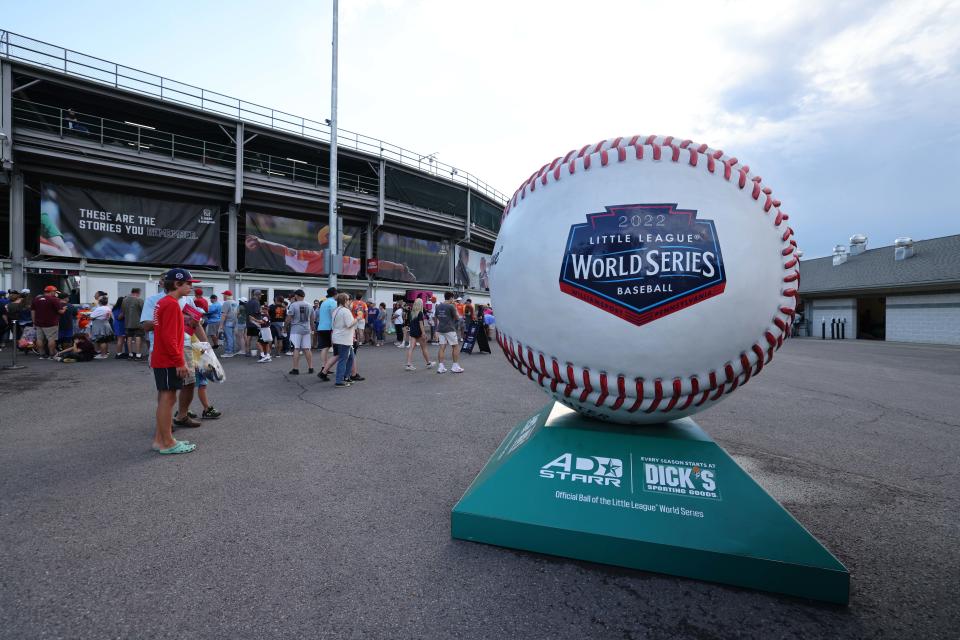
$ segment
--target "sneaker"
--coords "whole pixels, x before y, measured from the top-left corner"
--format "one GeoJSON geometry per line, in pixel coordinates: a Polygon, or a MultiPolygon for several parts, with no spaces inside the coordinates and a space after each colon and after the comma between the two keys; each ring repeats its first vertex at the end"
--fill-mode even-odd
{"type": "Polygon", "coordinates": [[[456,373],[461,373],[465,370],[457,363],[454,363],[451,368],[451,372],[456,373]]]}
{"type": "Polygon", "coordinates": [[[139,354],[136,354],[135,359],[137,361],[142,361],[143,359],[143,357],[141,353],[137,353],[139,354]]]}
{"type": "Polygon", "coordinates": [[[439,363],[437,367],[437,371],[435,371],[439,374],[445,373],[447,370],[444,365],[443,363],[439,363]]]}
{"type": "Polygon", "coordinates": [[[107,355],[103,354],[99,354],[95,356],[94,355],[94,359],[103,360],[103,359],[107,359],[110,357],[107,355]]]}
{"type": "Polygon", "coordinates": [[[59,356],[55,356],[54,358],[51,358],[55,361],[59,362],[63,361],[63,358],[59,356]]]}
{"type": "Polygon", "coordinates": [[[322,371],[317,374],[317,376],[321,381],[326,382],[330,381],[329,375],[322,371]]]}
{"type": "Polygon", "coordinates": [[[290,356],[294,355],[293,352],[294,351],[288,351],[283,355],[290,356]]]}
{"type": "MultiPolygon", "coordinates": [[[[197,414],[190,410],[188,410],[187,415],[188,417],[192,419],[196,419],[197,418],[197,414]]],[[[174,418],[178,418],[179,414],[179,410],[175,410],[174,417],[174,418]]]]}
{"type": "Polygon", "coordinates": [[[411,364],[407,364],[406,366],[405,364],[405,370],[409,371],[413,371],[417,369],[416,368],[415,366],[411,364]]]}
{"type": "Polygon", "coordinates": [[[62,361],[65,363],[74,363],[78,361],[74,358],[64,358],[62,361]]]}
{"type": "Polygon", "coordinates": [[[236,356],[238,354],[232,353],[225,353],[220,356],[222,358],[231,358],[236,356]]]}
{"type": "Polygon", "coordinates": [[[308,373],[308,374],[312,374],[314,373],[314,369],[313,368],[309,368],[308,373]]]}
{"type": "Polygon", "coordinates": [[[38,360],[45,360],[49,358],[45,355],[40,355],[38,358],[38,360]]]}
{"type": "Polygon", "coordinates": [[[299,369],[292,369],[287,373],[290,375],[299,375],[299,369]]]}
{"type": "Polygon", "coordinates": [[[352,382],[358,382],[363,381],[366,379],[358,374],[357,375],[351,376],[349,380],[352,382]]]}
{"type": "Polygon", "coordinates": [[[258,361],[258,363],[265,363],[273,361],[270,355],[263,355],[258,361]]]}
{"type": "Polygon", "coordinates": [[[425,364],[426,368],[431,368],[436,365],[436,362],[432,361],[430,361],[426,365],[425,364]]]}
{"type": "Polygon", "coordinates": [[[406,345],[403,343],[396,342],[395,345],[398,348],[406,348],[406,345]]]}
{"type": "Polygon", "coordinates": [[[182,419],[173,419],[173,428],[197,428],[201,426],[201,423],[189,417],[182,419]]]}
{"type": "Polygon", "coordinates": [[[223,414],[217,410],[211,405],[211,406],[204,410],[201,415],[202,419],[218,419],[223,414]]]}
{"type": "Polygon", "coordinates": [[[337,388],[343,388],[351,386],[351,382],[338,382],[333,385],[337,388]]]}

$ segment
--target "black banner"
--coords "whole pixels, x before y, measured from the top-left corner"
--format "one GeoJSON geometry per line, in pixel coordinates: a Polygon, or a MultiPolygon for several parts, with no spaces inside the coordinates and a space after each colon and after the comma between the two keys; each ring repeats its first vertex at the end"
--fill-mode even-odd
{"type": "MultiPolygon", "coordinates": [[[[304,220],[251,212],[246,212],[245,268],[316,275],[327,275],[324,259],[328,249],[329,237],[329,225],[319,220],[304,220]]],[[[359,226],[343,225],[341,266],[339,274],[355,278],[361,272],[361,230],[359,226]]]]}
{"type": "Polygon", "coordinates": [[[45,184],[42,188],[40,208],[40,234],[39,251],[42,255],[169,265],[221,266],[219,209],[217,205],[160,200],[72,186],[45,184]]]}
{"type": "Polygon", "coordinates": [[[403,282],[447,284],[449,280],[448,267],[449,256],[441,253],[441,242],[411,237],[388,232],[380,231],[377,237],[378,278],[403,282]]]}

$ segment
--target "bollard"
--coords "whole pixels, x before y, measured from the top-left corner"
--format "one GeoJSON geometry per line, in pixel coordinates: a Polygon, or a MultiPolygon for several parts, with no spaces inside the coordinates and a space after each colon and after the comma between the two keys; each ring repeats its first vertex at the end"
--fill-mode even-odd
{"type": "Polygon", "coordinates": [[[840,325],[840,335],[841,339],[845,339],[845,334],[846,318],[843,318],[840,325]]]}
{"type": "Polygon", "coordinates": [[[821,335],[821,339],[825,341],[826,326],[826,322],[825,317],[823,320],[822,318],[821,335]]]}
{"type": "Polygon", "coordinates": [[[834,319],[831,319],[831,340],[836,339],[836,318],[832,318],[834,319]]]}
{"type": "Polygon", "coordinates": [[[12,323],[12,327],[13,347],[12,364],[2,367],[6,370],[16,370],[26,368],[24,365],[17,365],[18,339],[17,330],[18,321],[14,320],[12,323]]]}

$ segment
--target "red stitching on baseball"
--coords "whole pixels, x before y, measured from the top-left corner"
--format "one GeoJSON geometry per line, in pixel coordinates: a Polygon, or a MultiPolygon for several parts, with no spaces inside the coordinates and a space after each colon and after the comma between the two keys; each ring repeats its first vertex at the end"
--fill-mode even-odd
{"type": "Polygon", "coordinates": [[[601,406],[604,402],[608,396],[607,379],[607,373],[600,373],[600,385],[601,391],[599,396],[594,406],[601,406]]]}
{"type": "Polygon", "coordinates": [[[651,413],[656,410],[657,407],[663,398],[662,380],[658,377],[654,382],[654,399],[651,405],[645,411],[645,413],[651,413]]]}

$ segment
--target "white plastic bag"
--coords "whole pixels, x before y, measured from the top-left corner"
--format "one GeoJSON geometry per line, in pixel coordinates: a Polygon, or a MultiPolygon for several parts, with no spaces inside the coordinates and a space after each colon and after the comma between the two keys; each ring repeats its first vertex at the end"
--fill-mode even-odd
{"type": "Polygon", "coordinates": [[[225,381],[225,372],[222,365],[212,349],[207,349],[202,351],[198,361],[197,367],[201,373],[208,381],[222,383],[225,381]]]}

